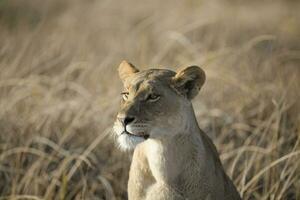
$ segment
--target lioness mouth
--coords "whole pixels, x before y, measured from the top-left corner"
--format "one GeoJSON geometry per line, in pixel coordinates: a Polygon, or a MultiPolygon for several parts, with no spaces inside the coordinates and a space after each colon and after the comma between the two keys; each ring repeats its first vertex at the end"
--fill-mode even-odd
{"type": "Polygon", "coordinates": [[[141,133],[135,134],[133,134],[127,131],[122,132],[125,133],[131,136],[137,137],[141,137],[145,139],[148,139],[150,135],[148,134],[141,133]]]}

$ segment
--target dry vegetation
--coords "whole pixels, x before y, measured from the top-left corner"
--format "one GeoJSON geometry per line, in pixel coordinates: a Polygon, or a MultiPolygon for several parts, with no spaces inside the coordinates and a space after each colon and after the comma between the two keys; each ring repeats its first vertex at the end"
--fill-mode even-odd
{"type": "Polygon", "coordinates": [[[117,76],[116,69],[121,60],[126,58],[141,68],[156,67],[169,67],[173,69],[190,64],[197,64],[203,67],[207,74],[208,79],[201,93],[193,102],[200,125],[213,139],[218,148],[227,172],[233,179],[244,199],[274,200],[279,199],[300,199],[300,109],[299,105],[300,77],[300,4],[296,1],[245,1],[179,0],[125,1],[94,0],[76,1],[0,0],[0,199],[126,199],[126,187],[130,157],[129,153],[121,153],[116,149],[110,136],[111,128],[120,98],[121,84],[117,76]]]}

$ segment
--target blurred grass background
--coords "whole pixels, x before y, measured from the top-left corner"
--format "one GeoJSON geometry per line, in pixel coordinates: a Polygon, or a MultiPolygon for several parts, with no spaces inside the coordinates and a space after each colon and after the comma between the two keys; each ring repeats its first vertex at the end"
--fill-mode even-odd
{"type": "Polygon", "coordinates": [[[196,63],[206,71],[207,81],[200,94],[193,102],[199,124],[214,141],[218,148],[223,163],[229,176],[233,179],[244,199],[274,200],[279,199],[300,199],[300,113],[300,2],[295,0],[278,1],[206,0],[164,0],[141,1],[135,0],[112,1],[106,0],[63,0],[0,0],[0,199],[127,199],[126,188],[131,154],[120,152],[115,146],[111,134],[111,129],[120,99],[121,84],[117,74],[117,67],[124,58],[143,69],[154,67],[162,67],[174,69],[196,63]]]}

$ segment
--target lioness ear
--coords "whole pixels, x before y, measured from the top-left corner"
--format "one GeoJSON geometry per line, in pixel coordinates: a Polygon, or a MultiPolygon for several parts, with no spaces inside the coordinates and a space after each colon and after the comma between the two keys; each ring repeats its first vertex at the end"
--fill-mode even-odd
{"type": "Polygon", "coordinates": [[[124,62],[123,60],[119,66],[118,70],[119,72],[119,76],[123,82],[128,76],[129,76],[139,71],[135,66],[128,62],[124,60],[124,62]]]}
{"type": "Polygon", "coordinates": [[[185,95],[188,99],[192,99],[196,96],[203,85],[205,81],[206,78],[205,73],[200,67],[196,66],[191,66],[187,67],[182,70],[178,71],[172,81],[173,81],[174,86],[181,94],[185,95]]]}

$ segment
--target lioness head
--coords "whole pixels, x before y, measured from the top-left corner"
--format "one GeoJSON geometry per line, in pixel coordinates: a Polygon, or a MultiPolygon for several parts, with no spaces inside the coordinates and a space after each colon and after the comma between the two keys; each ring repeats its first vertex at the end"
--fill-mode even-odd
{"type": "Polygon", "coordinates": [[[156,139],[160,140],[167,139],[181,133],[185,129],[189,127],[189,119],[193,112],[190,100],[196,96],[201,88],[205,81],[205,74],[203,70],[196,66],[187,67],[177,72],[165,69],[151,69],[143,71],[139,71],[135,66],[123,60],[119,67],[119,75],[123,83],[124,87],[122,94],[121,106],[114,125],[114,131],[121,149],[132,149],[137,145],[148,139],[156,139]]]}

